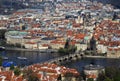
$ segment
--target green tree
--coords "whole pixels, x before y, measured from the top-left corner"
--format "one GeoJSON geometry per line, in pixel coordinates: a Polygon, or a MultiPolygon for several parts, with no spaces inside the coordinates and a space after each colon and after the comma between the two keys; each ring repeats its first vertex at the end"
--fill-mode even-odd
{"type": "Polygon", "coordinates": [[[72,45],[69,45],[69,48],[60,48],[58,51],[58,53],[66,55],[64,54],[70,54],[75,53],[75,52],[77,49],[77,47],[72,45]]]}
{"type": "Polygon", "coordinates": [[[116,74],[116,72],[117,68],[113,67],[107,67],[105,70],[105,72],[106,76],[110,78],[111,79],[113,79],[116,74]]]}
{"type": "Polygon", "coordinates": [[[68,72],[68,74],[67,72],[64,76],[66,80],[67,81],[72,81],[73,74],[68,72]]]}
{"type": "Polygon", "coordinates": [[[21,73],[20,67],[19,69],[18,67],[14,69],[14,74],[17,76],[19,76],[21,73]]]}
{"type": "Polygon", "coordinates": [[[98,76],[97,81],[104,81],[105,77],[106,77],[105,73],[100,73],[98,76]]]}
{"type": "Polygon", "coordinates": [[[66,48],[60,48],[58,51],[58,53],[65,55],[72,53],[71,52],[71,50],[66,48]]]}
{"type": "Polygon", "coordinates": [[[113,80],[108,77],[107,77],[103,80],[106,81],[115,81],[113,80]]]}
{"type": "Polygon", "coordinates": [[[40,81],[36,74],[30,69],[26,70],[24,70],[23,73],[23,77],[27,79],[29,80],[27,81],[40,81]]]}
{"type": "Polygon", "coordinates": [[[105,69],[105,73],[99,74],[98,79],[97,81],[120,81],[120,69],[117,67],[108,67],[106,68],[105,69]]]}
{"type": "Polygon", "coordinates": [[[92,78],[88,78],[87,81],[94,81],[94,79],[92,78]]]}
{"type": "Polygon", "coordinates": [[[67,53],[67,50],[63,48],[60,48],[58,51],[58,53],[63,54],[63,55],[67,53]]]}
{"type": "Polygon", "coordinates": [[[6,30],[4,29],[2,30],[0,30],[0,39],[4,39],[5,34],[6,30]]]}
{"type": "Polygon", "coordinates": [[[115,76],[114,79],[114,81],[120,81],[120,74],[119,76],[115,76]]]}
{"type": "Polygon", "coordinates": [[[29,76],[28,77],[28,81],[40,81],[38,77],[33,73],[29,76]]]}
{"type": "Polygon", "coordinates": [[[17,47],[21,47],[21,44],[17,43],[14,45],[17,47]]]}
{"type": "Polygon", "coordinates": [[[120,70],[119,69],[115,69],[117,70],[116,73],[116,74],[113,79],[115,80],[113,81],[120,81],[120,70]]]}
{"type": "Polygon", "coordinates": [[[10,70],[14,70],[15,69],[14,65],[11,65],[10,68],[10,70]]]}
{"type": "Polygon", "coordinates": [[[77,46],[73,45],[70,45],[69,50],[71,53],[75,53],[76,49],[77,51],[77,46]]]}
{"type": "Polygon", "coordinates": [[[23,76],[24,78],[28,78],[28,76],[32,73],[34,72],[30,69],[27,70],[24,70],[23,72],[23,76]]]}
{"type": "Polygon", "coordinates": [[[1,56],[0,57],[0,66],[2,66],[2,64],[3,60],[1,56]]]}
{"type": "Polygon", "coordinates": [[[65,44],[64,48],[60,48],[58,51],[58,53],[63,54],[65,55],[66,53],[66,55],[69,54],[75,53],[76,49],[77,51],[77,46],[73,45],[70,45],[70,39],[67,39],[65,44]]]}

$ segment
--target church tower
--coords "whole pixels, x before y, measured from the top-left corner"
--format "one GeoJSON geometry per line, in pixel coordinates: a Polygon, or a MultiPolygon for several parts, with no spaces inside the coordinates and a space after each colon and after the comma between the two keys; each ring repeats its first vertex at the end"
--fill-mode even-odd
{"type": "Polygon", "coordinates": [[[92,37],[90,41],[90,49],[95,55],[96,53],[96,49],[97,51],[96,45],[96,41],[94,37],[92,37]]]}

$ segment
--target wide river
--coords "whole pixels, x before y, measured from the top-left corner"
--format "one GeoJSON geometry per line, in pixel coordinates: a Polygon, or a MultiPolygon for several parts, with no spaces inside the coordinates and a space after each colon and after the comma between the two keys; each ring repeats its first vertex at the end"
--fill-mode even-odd
{"type": "MultiPolygon", "coordinates": [[[[12,61],[16,63],[16,64],[21,66],[21,65],[25,66],[23,65],[30,65],[36,63],[41,63],[46,61],[60,56],[60,55],[53,53],[45,53],[33,52],[19,51],[1,51],[0,54],[5,57],[8,57],[8,59],[3,61],[12,61]],[[24,60],[23,59],[21,60],[16,57],[24,57],[28,59],[24,60]]],[[[112,59],[98,58],[84,58],[82,59],[81,59],[75,61],[71,61],[73,62],[63,64],[64,66],[72,68],[76,68],[77,70],[81,71],[85,65],[91,64],[91,63],[104,66],[106,67],[107,66],[114,66],[119,67],[120,65],[120,59],[112,59]]]]}

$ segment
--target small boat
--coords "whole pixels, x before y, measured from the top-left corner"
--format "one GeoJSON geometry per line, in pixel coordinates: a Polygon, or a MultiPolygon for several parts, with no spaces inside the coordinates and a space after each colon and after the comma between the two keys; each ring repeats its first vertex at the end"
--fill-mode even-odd
{"type": "Polygon", "coordinates": [[[24,57],[16,57],[21,60],[26,60],[28,58],[24,57]]]}

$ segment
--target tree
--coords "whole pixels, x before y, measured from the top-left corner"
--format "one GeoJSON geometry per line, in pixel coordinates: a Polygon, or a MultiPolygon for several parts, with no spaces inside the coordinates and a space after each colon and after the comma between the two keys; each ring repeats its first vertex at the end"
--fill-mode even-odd
{"type": "Polygon", "coordinates": [[[17,76],[18,76],[22,73],[21,72],[20,68],[15,68],[14,70],[14,74],[17,76]]]}
{"type": "Polygon", "coordinates": [[[120,75],[118,75],[114,77],[114,81],[120,81],[120,75]]]}
{"type": "Polygon", "coordinates": [[[4,38],[6,30],[4,29],[2,30],[0,30],[0,39],[4,39],[5,37],[4,38]]]}
{"type": "Polygon", "coordinates": [[[107,67],[105,70],[105,72],[106,76],[110,78],[110,79],[114,79],[113,78],[116,74],[116,72],[117,68],[113,67],[107,67]]]}
{"type": "Polygon", "coordinates": [[[76,49],[77,51],[77,46],[73,45],[70,45],[70,39],[67,39],[65,44],[64,48],[60,48],[58,51],[58,53],[63,54],[70,54],[75,53],[76,49]]]}
{"type": "Polygon", "coordinates": [[[92,78],[88,78],[87,81],[94,81],[94,79],[92,78]]]}
{"type": "Polygon", "coordinates": [[[100,73],[98,76],[97,81],[104,81],[105,77],[106,77],[105,73],[100,73]]]}
{"type": "Polygon", "coordinates": [[[68,72],[67,74],[66,72],[65,76],[64,74],[66,81],[72,81],[73,74],[68,72]]]}
{"type": "Polygon", "coordinates": [[[110,67],[106,67],[105,69],[105,73],[103,73],[99,74],[98,79],[97,81],[120,81],[120,77],[119,79],[120,75],[120,69],[117,67],[112,67],[114,66],[110,67]]]}
{"type": "Polygon", "coordinates": [[[106,81],[114,81],[108,77],[107,77],[103,80],[106,81]]]}
{"type": "Polygon", "coordinates": [[[114,77],[113,76],[114,81],[120,81],[120,69],[117,68],[116,71],[116,73],[114,77]]]}
{"type": "Polygon", "coordinates": [[[27,81],[40,81],[36,74],[30,69],[26,70],[24,70],[23,73],[23,77],[27,79],[29,80],[27,81]]]}
{"type": "Polygon", "coordinates": [[[10,68],[10,70],[14,70],[14,65],[11,65],[10,68]]]}
{"type": "Polygon", "coordinates": [[[28,81],[39,81],[39,78],[33,73],[29,76],[28,77],[28,81]]]}
{"type": "Polygon", "coordinates": [[[2,66],[2,64],[3,60],[1,56],[0,57],[0,66],[2,66]]]}
{"type": "Polygon", "coordinates": [[[65,55],[63,54],[67,54],[67,50],[63,48],[60,48],[58,51],[58,53],[65,55]]]}
{"type": "Polygon", "coordinates": [[[28,78],[28,76],[32,73],[34,72],[30,69],[28,69],[23,71],[23,76],[24,78],[28,78]]]}
{"type": "Polygon", "coordinates": [[[59,81],[61,81],[62,77],[61,74],[60,74],[57,79],[59,81]]]}
{"type": "Polygon", "coordinates": [[[21,44],[17,43],[14,45],[17,47],[21,47],[21,44]]]}

